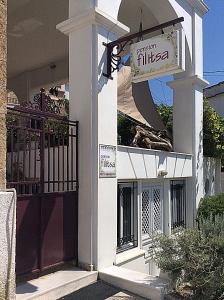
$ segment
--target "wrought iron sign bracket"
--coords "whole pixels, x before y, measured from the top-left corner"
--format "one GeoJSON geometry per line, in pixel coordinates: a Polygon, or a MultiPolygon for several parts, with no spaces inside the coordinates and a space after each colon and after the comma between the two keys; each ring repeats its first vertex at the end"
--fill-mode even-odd
{"type": "Polygon", "coordinates": [[[137,38],[141,38],[145,35],[159,30],[162,30],[162,34],[163,33],[163,29],[171,26],[175,26],[175,25],[184,21],[184,17],[180,17],[180,18],[175,19],[158,25],[131,35],[125,36],[119,39],[109,43],[103,43],[107,50],[107,72],[102,74],[109,79],[113,79],[112,74],[115,71],[119,69],[119,66],[121,62],[122,57],[122,53],[125,49],[126,46],[130,46],[134,41],[137,38]],[[114,49],[116,46],[116,53],[114,53],[114,49]]]}

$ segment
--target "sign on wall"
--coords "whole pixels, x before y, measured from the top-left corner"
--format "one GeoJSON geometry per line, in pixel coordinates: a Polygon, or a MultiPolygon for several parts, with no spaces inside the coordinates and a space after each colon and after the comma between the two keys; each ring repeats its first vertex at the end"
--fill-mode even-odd
{"type": "Polygon", "coordinates": [[[182,29],[181,30],[177,30],[154,37],[131,45],[130,51],[131,55],[132,82],[136,82],[145,81],[153,78],[166,75],[170,75],[176,73],[185,71],[185,38],[182,29]]]}
{"type": "Polygon", "coordinates": [[[99,145],[99,175],[101,178],[104,177],[116,177],[116,147],[111,145],[99,145]]]}

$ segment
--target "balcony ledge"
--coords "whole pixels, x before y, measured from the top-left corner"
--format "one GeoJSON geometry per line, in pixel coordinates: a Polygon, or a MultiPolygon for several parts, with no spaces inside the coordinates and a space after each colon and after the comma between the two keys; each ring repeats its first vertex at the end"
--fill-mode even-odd
{"type": "Polygon", "coordinates": [[[137,179],[170,178],[175,178],[192,177],[192,155],[184,153],[171,152],[167,152],[156,150],[147,149],[131,147],[123,146],[118,146],[118,152],[117,156],[118,166],[118,170],[117,172],[119,180],[124,179],[137,179]]]}
{"type": "Polygon", "coordinates": [[[139,248],[135,248],[123,252],[116,255],[115,265],[119,266],[132,260],[145,255],[145,250],[143,250],[139,248]]]}

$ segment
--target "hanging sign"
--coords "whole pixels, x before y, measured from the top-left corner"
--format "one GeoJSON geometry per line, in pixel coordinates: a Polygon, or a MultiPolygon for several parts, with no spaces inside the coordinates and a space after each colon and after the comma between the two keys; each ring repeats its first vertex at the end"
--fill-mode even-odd
{"type": "Polygon", "coordinates": [[[174,73],[183,72],[185,69],[185,38],[182,29],[181,30],[177,30],[154,37],[131,45],[130,51],[131,55],[132,82],[138,82],[145,81],[156,77],[174,74],[174,73]]]}
{"type": "Polygon", "coordinates": [[[99,173],[101,178],[104,177],[116,177],[116,147],[111,145],[99,145],[99,173]]]}

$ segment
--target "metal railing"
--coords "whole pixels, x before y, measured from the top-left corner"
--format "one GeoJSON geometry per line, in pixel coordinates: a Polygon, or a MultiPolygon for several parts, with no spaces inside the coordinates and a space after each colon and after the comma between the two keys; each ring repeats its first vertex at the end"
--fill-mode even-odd
{"type": "Polygon", "coordinates": [[[8,107],[7,114],[7,184],[8,188],[16,188],[18,194],[31,194],[55,192],[74,191],[78,189],[78,122],[69,120],[67,116],[61,116],[59,111],[56,110],[48,96],[47,97],[42,91],[33,103],[25,104],[14,107],[8,107]]]}

